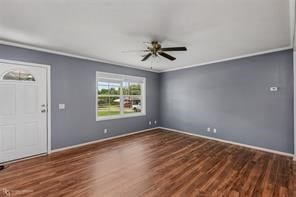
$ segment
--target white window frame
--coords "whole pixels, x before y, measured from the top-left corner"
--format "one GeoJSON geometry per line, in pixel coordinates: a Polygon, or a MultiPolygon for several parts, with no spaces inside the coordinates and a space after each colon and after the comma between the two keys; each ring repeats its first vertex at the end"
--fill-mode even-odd
{"type": "Polygon", "coordinates": [[[96,74],[96,121],[109,120],[116,119],[129,118],[133,117],[146,116],[146,78],[144,77],[117,74],[97,71],[96,74]],[[100,79],[107,80],[121,81],[120,102],[121,115],[113,115],[101,117],[98,116],[98,99],[97,86],[100,79]],[[130,81],[137,81],[141,82],[141,108],[142,106],[141,112],[138,112],[130,114],[124,114],[122,113],[123,103],[123,97],[122,86],[124,81],[130,81]]]}

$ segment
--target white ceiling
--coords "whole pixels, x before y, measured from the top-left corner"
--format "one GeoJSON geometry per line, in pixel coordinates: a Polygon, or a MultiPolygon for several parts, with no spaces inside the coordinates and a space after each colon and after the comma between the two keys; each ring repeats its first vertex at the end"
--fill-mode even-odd
{"type": "Polygon", "coordinates": [[[117,64],[145,69],[152,67],[157,71],[163,71],[181,68],[188,66],[204,64],[210,62],[272,50],[291,47],[292,17],[291,0],[116,0],[9,0],[0,0],[0,40],[4,43],[14,43],[58,52],[65,53],[117,64]],[[145,49],[144,41],[160,40],[163,46],[184,46],[188,47],[188,52],[169,52],[178,59],[172,62],[163,58],[151,58],[146,62],[140,62],[142,53],[122,53],[127,50],[145,49]]]}

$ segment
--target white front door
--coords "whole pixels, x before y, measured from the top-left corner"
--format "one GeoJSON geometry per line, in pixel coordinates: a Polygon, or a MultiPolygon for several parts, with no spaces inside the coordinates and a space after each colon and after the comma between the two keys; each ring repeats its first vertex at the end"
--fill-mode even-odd
{"type": "Polygon", "coordinates": [[[31,66],[24,66],[15,64],[0,63],[0,163],[35,155],[47,152],[47,72],[46,68],[31,66]]]}

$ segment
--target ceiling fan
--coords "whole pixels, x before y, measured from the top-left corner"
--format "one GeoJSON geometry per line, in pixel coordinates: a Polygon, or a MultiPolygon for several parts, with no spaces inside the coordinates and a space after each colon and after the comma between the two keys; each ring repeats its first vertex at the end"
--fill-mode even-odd
{"type": "Polygon", "coordinates": [[[153,41],[151,42],[145,42],[145,44],[148,44],[147,49],[143,50],[123,51],[126,52],[148,52],[147,54],[142,56],[144,58],[140,61],[145,61],[150,57],[156,57],[161,56],[166,58],[172,61],[174,61],[176,58],[172,56],[165,52],[170,51],[187,51],[187,48],[185,47],[164,47],[164,49],[158,41],[153,41]]]}
{"type": "Polygon", "coordinates": [[[143,59],[140,61],[146,61],[148,58],[152,56],[155,57],[159,56],[159,55],[168,59],[172,61],[174,61],[176,58],[172,56],[165,52],[170,51],[187,51],[187,48],[185,47],[171,47],[163,48],[159,42],[157,41],[153,41],[150,43],[148,43],[149,45],[145,51],[144,49],[144,52],[148,52],[148,54],[144,55],[143,59]]]}

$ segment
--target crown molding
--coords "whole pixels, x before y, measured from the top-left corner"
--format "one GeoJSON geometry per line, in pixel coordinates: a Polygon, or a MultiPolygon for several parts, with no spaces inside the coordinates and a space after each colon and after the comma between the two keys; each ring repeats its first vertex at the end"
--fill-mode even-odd
{"type": "Polygon", "coordinates": [[[275,49],[258,52],[244,55],[231,57],[229,58],[220,59],[197,64],[186,66],[178,67],[170,69],[161,70],[160,73],[168,72],[173,71],[181,70],[183,69],[196,67],[200,66],[204,66],[206,65],[218,63],[225,62],[233,60],[235,60],[250,57],[266,54],[276,52],[288,50],[293,48],[292,46],[288,46],[288,47],[277,48],[275,49]]]}
{"type": "Polygon", "coordinates": [[[245,58],[255,56],[271,53],[276,52],[292,49],[293,49],[293,45],[292,45],[285,47],[269,50],[238,56],[210,61],[192,65],[184,66],[168,69],[160,70],[156,70],[156,69],[152,70],[149,68],[144,68],[137,66],[129,65],[110,61],[93,58],[88,57],[69,53],[62,52],[54,50],[46,49],[39,47],[32,46],[30,45],[22,44],[11,42],[0,40],[0,44],[11,46],[28,49],[38,51],[65,56],[70,57],[76,58],[84,60],[87,60],[95,62],[111,64],[126,67],[157,73],[163,73],[167,72],[180,70],[194,67],[203,66],[216,63],[225,62],[233,60],[245,58]]]}
{"type": "Polygon", "coordinates": [[[9,41],[0,40],[0,44],[27,49],[54,54],[60,55],[64,56],[69,57],[96,62],[109,64],[126,67],[142,70],[148,71],[150,72],[159,73],[160,71],[156,69],[145,68],[138,66],[131,65],[115,62],[102,59],[93,58],[81,55],[71,54],[73,53],[68,53],[50,49],[46,49],[44,48],[31,45],[18,43],[9,41]]]}

